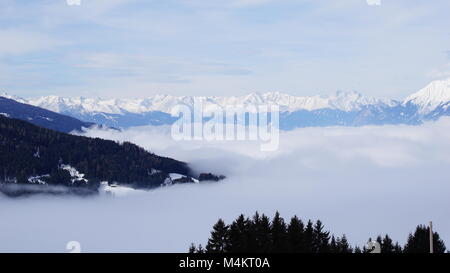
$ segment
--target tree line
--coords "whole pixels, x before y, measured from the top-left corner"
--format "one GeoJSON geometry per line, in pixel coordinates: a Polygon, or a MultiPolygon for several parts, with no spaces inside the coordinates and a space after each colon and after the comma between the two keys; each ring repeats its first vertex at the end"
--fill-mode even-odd
{"type": "MultiPolygon", "coordinates": [[[[320,219],[315,222],[308,220],[306,223],[294,215],[287,224],[277,211],[272,220],[264,214],[260,215],[257,211],[251,218],[246,217],[242,214],[233,221],[229,226],[221,219],[213,226],[210,237],[207,242],[206,246],[190,244],[189,253],[367,253],[373,250],[365,246],[361,247],[357,246],[352,247],[349,243],[345,234],[341,236],[336,236],[326,229],[320,219]]],[[[375,240],[380,245],[381,253],[429,253],[429,228],[423,225],[419,225],[414,232],[409,234],[405,245],[401,246],[397,241],[395,244],[388,234],[383,236],[379,235],[375,240]]],[[[446,250],[445,244],[437,232],[433,232],[433,247],[434,253],[444,253],[446,250]]],[[[368,242],[374,241],[370,237],[368,242]]]]}

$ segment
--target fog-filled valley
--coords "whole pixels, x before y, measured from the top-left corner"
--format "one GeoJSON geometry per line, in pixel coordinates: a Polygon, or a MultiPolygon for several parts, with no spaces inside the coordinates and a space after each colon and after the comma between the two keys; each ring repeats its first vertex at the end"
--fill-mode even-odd
{"type": "Polygon", "coordinates": [[[194,169],[200,172],[205,169],[228,176],[224,181],[199,184],[176,185],[149,191],[131,191],[125,195],[113,197],[102,195],[87,197],[37,195],[28,197],[10,198],[0,195],[0,252],[66,252],[66,242],[79,241],[83,252],[186,252],[191,242],[205,244],[212,225],[221,217],[229,223],[241,213],[251,216],[255,211],[272,215],[277,210],[287,219],[295,214],[303,219],[322,220],[326,227],[339,235],[345,233],[351,244],[363,245],[368,238],[387,233],[395,240],[404,243],[407,235],[419,224],[427,224],[431,219],[446,244],[450,243],[449,195],[450,189],[448,170],[450,163],[450,118],[442,118],[436,122],[428,122],[419,126],[396,125],[390,126],[306,128],[280,133],[279,150],[272,152],[260,152],[260,143],[249,141],[224,142],[192,141],[174,141],[170,134],[170,127],[136,127],[122,131],[95,129],[86,132],[86,136],[133,142],[154,153],[189,162],[194,169]]]}

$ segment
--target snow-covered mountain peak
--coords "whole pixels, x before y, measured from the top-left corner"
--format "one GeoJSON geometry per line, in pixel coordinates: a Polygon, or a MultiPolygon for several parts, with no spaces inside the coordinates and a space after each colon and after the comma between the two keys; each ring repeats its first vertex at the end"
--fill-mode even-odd
{"type": "Polygon", "coordinates": [[[349,92],[339,91],[333,94],[325,96],[294,96],[277,91],[275,92],[260,93],[256,92],[241,96],[202,96],[198,97],[188,96],[157,95],[141,99],[112,99],[90,98],[78,97],[68,98],[56,96],[47,96],[27,101],[30,104],[60,113],[94,113],[123,114],[126,112],[138,114],[156,111],[170,113],[174,106],[182,104],[192,108],[196,100],[202,99],[205,108],[218,107],[224,108],[231,105],[278,105],[281,111],[285,111],[292,112],[300,110],[307,110],[309,111],[326,108],[347,111],[360,110],[363,106],[376,104],[392,106],[396,104],[394,100],[378,99],[364,96],[357,92],[353,91],[349,92]]]}
{"type": "Polygon", "coordinates": [[[5,97],[3,98],[11,99],[18,102],[25,103],[26,103],[26,100],[22,98],[17,96],[11,95],[5,92],[0,92],[0,97],[5,97]]]}
{"type": "Polygon", "coordinates": [[[434,81],[429,84],[417,92],[409,96],[405,99],[404,104],[410,103],[415,104],[419,106],[419,112],[422,114],[427,114],[435,109],[439,106],[449,102],[450,100],[450,78],[445,80],[440,80],[434,81]]]}
{"type": "Polygon", "coordinates": [[[116,99],[112,100],[106,100],[99,98],[95,98],[73,97],[70,98],[57,96],[45,96],[35,99],[31,99],[27,102],[33,105],[47,109],[52,111],[61,113],[66,112],[70,113],[71,112],[89,113],[94,112],[101,112],[119,114],[123,113],[120,107],[119,100],[116,99]]]}
{"type": "Polygon", "coordinates": [[[263,96],[267,102],[279,105],[287,111],[308,110],[310,111],[320,109],[327,108],[347,111],[360,110],[362,106],[379,104],[392,106],[398,104],[395,101],[387,99],[378,99],[364,96],[356,91],[337,91],[333,94],[328,95],[306,96],[293,96],[279,92],[272,92],[263,94],[263,96]]]}

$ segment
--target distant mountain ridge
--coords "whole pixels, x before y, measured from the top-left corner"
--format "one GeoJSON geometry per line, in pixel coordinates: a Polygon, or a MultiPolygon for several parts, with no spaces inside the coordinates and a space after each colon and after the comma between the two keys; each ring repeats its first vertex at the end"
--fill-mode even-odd
{"type": "Polygon", "coordinates": [[[357,92],[345,92],[339,91],[332,95],[304,97],[290,95],[278,92],[271,92],[262,94],[252,93],[248,95],[223,97],[213,96],[184,96],[158,95],[143,99],[125,99],[75,98],[68,98],[56,96],[49,96],[26,100],[16,97],[15,100],[23,102],[63,114],[71,116],[81,120],[103,124],[113,127],[127,128],[132,126],[172,124],[176,119],[170,115],[171,109],[177,105],[185,105],[192,108],[196,99],[202,99],[205,110],[215,106],[224,107],[230,105],[278,105],[281,111],[280,120],[280,128],[287,130],[301,127],[342,125],[343,126],[357,126],[375,124],[419,124],[424,121],[436,119],[442,116],[450,115],[450,79],[433,82],[417,92],[409,96],[404,101],[366,97],[357,92]]]}
{"type": "Polygon", "coordinates": [[[388,99],[378,99],[370,97],[366,97],[357,92],[349,92],[337,91],[335,94],[327,96],[316,96],[308,97],[294,96],[279,92],[270,92],[261,94],[256,92],[241,96],[231,96],[227,97],[211,96],[184,96],[158,95],[142,99],[108,99],[76,97],[71,98],[56,96],[46,96],[33,99],[25,99],[7,95],[7,94],[2,95],[21,102],[26,103],[60,113],[68,112],[87,113],[126,114],[127,113],[140,114],[155,111],[170,113],[173,107],[180,104],[192,107],[194,103],[195,99],[202,99],[205,107],[216,105],[222,107],[230,105],[255,105],[270,104],[280,106],[280,110],[291,112],[301,110],[314,110],[327,108],[345,111],[352,111],[368,105],[384,105],[391,106],[396,105],[400,102],[388,99]]]}
{"type": "Polygon", "coordinates": [[[16,100],[3,97],[0,96],[0,115],[11,118],[23,120],[45,128],[67,133],[74,131],[81,131],[85,128],[89,128],[95,124],[91,122],[84,122],[70,116],[57,113],[38,107],[20,102],[21,100],[16,100]]]}

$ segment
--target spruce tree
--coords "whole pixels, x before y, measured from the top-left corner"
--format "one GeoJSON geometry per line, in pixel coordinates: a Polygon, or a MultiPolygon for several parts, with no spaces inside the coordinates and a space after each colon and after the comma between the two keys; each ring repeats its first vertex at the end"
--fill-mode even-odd
{"type": "Polygon", "coordinates": [[[279,216],[281,215],[277,211],[272,221],[271,227],[272,247],[272,252],[276,253],[280,253],[287,252],[288,250],[288,245],[287,234],[286,225],[283,218],[279,216]]]}
{"type": "Polygon", "coordinates": [[[191,246],[189,248],[189,253],[194,254],[192,253],[196,253],[196,249],[197,250],[195,245],[193,244],[195,243],[191,243],[191,246]]]}
{"type": "Polygon", "coordinates": [[[226,252],[237,253],[249,252],[249,220],[245,218],[242,213],[229,227],[229,242],[226,247],[226,252]]]}
{"type": "Polygon", "coordinates": [[[386,234],[382,240],[381,245],[381,253],[394,253],[394,251],[395,247],[391,238],[386,234]]]}
{"type": "Polygon", "coordinates": [[[306,226],[305,231],[305,235],[304,239],[305,243],[305,252],[308,253],[313,253],[314,232],[313,224],[311,220],[309,220],[306,226]]]}
{"type": "Polygon", "coordinates": [[[304,225],[302,221],[296,216],[292,217],[287,229],[288,238],[289,246],[289,251],[293,252],[294,253],[300,253],[305,252],[304,231],[304,225]]]}
{"type": "Polygon", "coordinates": [[[227,246],[229,238],[229,228],[224,222],[222,219],[219,219],[217,223],[213,226],[213,231],[211,232],[211,236],[207,243],[206,250],[209,253],[224,253],[227,248],[227,246]]]}
{"type": "Polygon", "coordinates": [[[335,238],[334,235],[332,235],[330,243],[330,253],[339,253],[338,246],[337,248],[337,243],[335,238]]]}
{"type": "Polygon", "coordinates": [[[248,220],[248,230],[249,228],[248,235],[248,251],[253,253],[258,252],[258,242],[257,233],[258,227],[260,224],[260,216],[258,212],[257,210],[252,218],[248,220]]]}
{"type": "MultiPolygon", "coordinates": [[[[414,233],[409,235],[404,250],[405,253],[429,253],[430,251],[429,227],[424,226],[422,225],[418,225],[414,233]]],[[[445,253],[446,248],[444,242],[440,238],[439,234],[435,231],[433,234],[433,253],[445,253]]]]}
{"type": "Polygon", "coordinates": [[[329,233],[324,231],[324,227],[321,221],[317,220],[315,226],[314,224],[313,241],[313,252],[318,253],[328,253],[330,249],[329,246],[329,242],[330,238],[329,233]]]}
{"type": "Polygon", "coordinates": [[[338,238],[337,245],[338,253],[343,253],[345,254],[354,252],[353,251],[353,250],[349,244],[345,234],[341,237],[343,238],[338,238]]]}
{"type": "Polygon", "coordinates": [[[401,253],[403,252],[402,248],[398,242],[396,242],[396,244],[394,246],[394,253],[401,253]]]}
{"type": "Polygon", "coordinates": [[[267,253],[271,251],[272,243],[271,237],[270,222],[269,218],[264,214],[260,217],[258,213],[253,217],[253,225],[251,229],[251,238],[253,238],[254,242],[253,244],[254,246],[253,252],[262,253],[267,253]]]}
{"type": "Polygon", "coordinates": [[[205,250],[201,244],[199,244],[197,249],[196,252],[197,253],[201,254],[206,252],[205,251],[205,250]]]}

